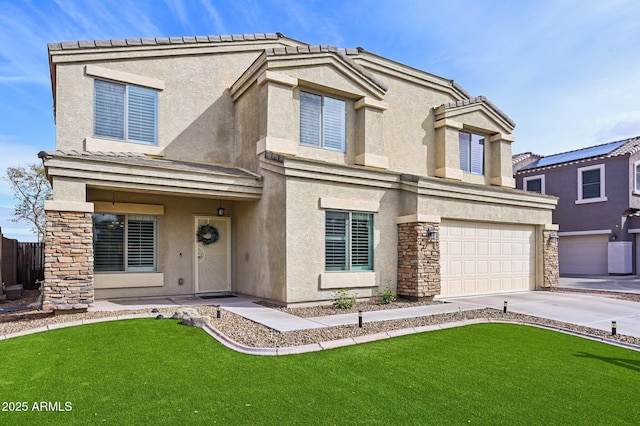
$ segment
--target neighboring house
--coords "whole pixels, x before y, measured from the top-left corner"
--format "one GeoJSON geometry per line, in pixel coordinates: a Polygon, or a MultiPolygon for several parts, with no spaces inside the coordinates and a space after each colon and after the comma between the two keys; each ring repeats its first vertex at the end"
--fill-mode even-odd
{"type": "Polygon", "coordinates": [[[555,228],[551,221],[556,198],[514,190],[511,159],[513,121],[484,97],[472,97],[456,83],[362,50],[309,45],[277,34],[65,42],[48,45],[57,132],[55,151],[40,153],[55,195],[47,204],[47,261],[44,309],[82,309],[98,298],[109,298],[241,293],[289,305],[330,300],[337,289],[346,289],[360,297],[370,297],[390,282],[403,296],[421,298],[535,289],[557,284],[556,246],[548,241],[555,228]]]}
{"type": "Polygon", "coordinates": [[[559,225],[559,258],[561,274],[631,274],[640,272],[640,252],[637,248],[640,240],[640,221],[638,217],[640,210],[640,137],[628,139],[549,156],[541,156],[529,153],[513,156],[517,188],[558,197],[558,205],[553,214],[553,222],[559,225]]]}

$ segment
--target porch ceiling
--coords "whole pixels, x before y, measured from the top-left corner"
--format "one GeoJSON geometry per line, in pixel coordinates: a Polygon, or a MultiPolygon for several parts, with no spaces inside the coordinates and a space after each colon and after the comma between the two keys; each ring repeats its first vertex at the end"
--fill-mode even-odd
{"type": "Polygon", "coordinates": [[[262,193],[262,176],[234,166],[190,162],[161,158],[150,157],[143,154],[76,151],[58,151],[44,152],[38,154],[43,161],[48,178],[52,180],[58,177],[82,180],[89,187],[103,188],[160,193],[182,196],[211,197],[253,200],[260,198],[262,193]]]}

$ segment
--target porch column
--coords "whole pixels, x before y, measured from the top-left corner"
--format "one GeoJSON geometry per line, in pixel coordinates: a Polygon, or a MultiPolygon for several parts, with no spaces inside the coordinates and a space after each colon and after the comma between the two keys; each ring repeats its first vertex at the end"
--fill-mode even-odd
{"type": "Polygon", "coordinates": [[[93,203],[68,203],[49,201],[45,203],[46,218],[45,255],[43,293],[43,310],[47,311],[56,310],[66,311],[79,310],[86,310],[94,300],[93,265],[93,203]]]}
{"type": "Polygon", "coordinates": [[[439,235],[439,222],[435,221],[429,222],[424,221],[403,222],[400,217],[398,225],[398,266],[397,289],[398,295],[411,299],[430,299],[441,293],[440,256],[440,248],[438,239],[431,237],[429,231],[436,231],[439,235]]]}
{"type": "Polygon", "coordinates": [[[558,243],[557,239],[554,240],[550,238],[553,235],[557,237],[558,227],[557,225],[551,225],[544,228],[543,233],[543,288],[547,289],[559,286],[559,272],[558,249],[558,243]]]}

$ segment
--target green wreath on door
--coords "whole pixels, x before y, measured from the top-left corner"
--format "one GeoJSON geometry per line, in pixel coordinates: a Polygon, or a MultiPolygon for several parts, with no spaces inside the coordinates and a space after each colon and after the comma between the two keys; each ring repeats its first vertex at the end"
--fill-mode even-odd
{"type": "Polygon", "coordinates": [[[196,234],[198,242],[202,242],[205,246],[216,242],[219,240],[219,232],[217,228],[209,224],[202,224],[198,229],[196,234]]]}

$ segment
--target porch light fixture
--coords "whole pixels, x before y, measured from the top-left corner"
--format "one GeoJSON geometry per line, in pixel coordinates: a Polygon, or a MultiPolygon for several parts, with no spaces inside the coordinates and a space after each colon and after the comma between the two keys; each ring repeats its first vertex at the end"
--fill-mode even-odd
{"type": "Polygon", "coordinates": [[[224,216],[225,214],[225,210],[222,206],[222,203],[220,199],[220,206],[217,210],[218,217],[219,216],[224,216]]]}
{"type": "Polygon", "coordinates": [[[557,244],[559,240],[559,237],[557,233],[554,233],[549,236],[549,242],[554,243],[552,244],[557,244]]]}
{"type": "Polygon", "coordinates": [[[438,241],[439,237],[439,232],[437,229],[433,228],[429,228],[427,232],[428,232],[428,236],[430,241],[438,241]]]}

